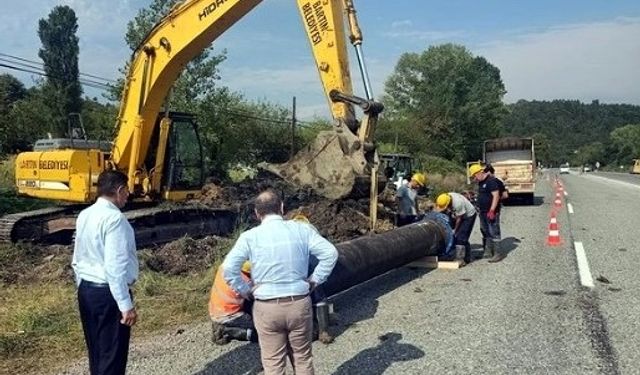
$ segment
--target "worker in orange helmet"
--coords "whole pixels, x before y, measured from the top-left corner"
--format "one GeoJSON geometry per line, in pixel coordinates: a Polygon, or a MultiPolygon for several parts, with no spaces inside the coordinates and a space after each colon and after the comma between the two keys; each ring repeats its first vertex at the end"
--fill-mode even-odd
{"type": "MultiPolygon", "coordinates": [[[[248,341],[257,342],[258,339],[251,315],[252,301],[246,300],[226,283],[223,277],[223,270],[221,265],[216,273],[210,294],[209,305],[209,313],[212,323],[212,340],[215,344],[222,345],[227,343],[233,339],[244,341],[248,341]]],[[[249,283],[251,282],[251,266],[248,261],[243,264],[241,271],[241,275],[243,279],[249,283]]]]}

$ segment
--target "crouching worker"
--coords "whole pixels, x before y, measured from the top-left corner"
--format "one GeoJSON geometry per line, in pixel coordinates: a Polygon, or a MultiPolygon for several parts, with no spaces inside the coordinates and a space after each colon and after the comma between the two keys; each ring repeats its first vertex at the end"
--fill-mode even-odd
{"type": "Polygon", "coordinates": [[[426,213],[421,221],[433,221],[441,227],[445,242],[444,246],[438,254],[438,260],[449,261],[457,260],[462,256],[457,251],[455,244],[454,232],[451,226],[451,218],[446,213],[435,211],[431,211],[426,213]]]}
{"type": "MultiPolygon", "coordinates": [[[[233,339],[243,341],[247,341],[258,342],[258,337],[253,322],[251,314],[253,301],[246,300],[226,283],[223,276],[223,269],[221,265],[216,273],[210,294],[209,307],[209,313],[212,323],[212,340],[215,344],[222,345],[226,344],[233,339]]],[[[241,278],[248,283],[251,283],[251,267],[248,261],[243,264],[241,271],[241,278]]]]}
{"type": "Polygon", "coordinates": [[[471,248],[469,240],[474,226],[477,214],[473,204],[464,196],[454,192],[440,194],[436,200],[436,211],[450,213],[454,221],[453,233],[456,246],[464,246],[464,262],[467,264],[471,263],[471,248]]]}

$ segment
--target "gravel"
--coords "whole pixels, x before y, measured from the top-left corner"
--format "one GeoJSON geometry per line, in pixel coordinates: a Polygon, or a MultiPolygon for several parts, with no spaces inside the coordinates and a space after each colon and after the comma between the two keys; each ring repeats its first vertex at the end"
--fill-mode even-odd
{"type": "MultiPolygon", "coordinates": [[[[511,251],[505,261],[492,265],[483,259],[456,271],[400,268],[333,298],[338,323],[332,327],[336,340],[330,346],[314,342],[315,365],[318,374],[585,374],[618,373],[597,350],[593,334],[604,334],[602,343],[610,339],[611,349],[615,355],[624,336],[624,325],[606,323],[611,315],[630,314],[637,320],[637,304],[617,310],[610,306],[634,290],[638,283],[630,275],[620,282],[612,268],[598,266],[601,273],[611,280],[611,284],[600,284],[595,292],[585,291],[579,284],[571,239],[576,225],[592,227],[589,220],[570,222],[564,206],[558,215],[563,245],[558,247],[545,246],[552,200],[555,194],[549,181],[542,178],[538,185],[537,206],[507,206],[502,219],[504,244],[511,251]],[[595,326],[603,322],[612,328],[612,334],[595,326]],[[601,289],[622,286],[623,290],[615,292],[601,289]]],[[[135,340],[130,353],[128,374],[260,374],[259,350],[255,345],[234,342],[221,348],[209,342],[209,324],[203,320],[146,341],[135,340]]],[[[637,344],[621,352],[626,356],[620,359],[622,373],[634,373],[632,358],[637,365],[637,344]]],[[[617,254],[637,253],[634,242],[622,241],[608,247],[617,254]]],[[[82,360],[68,369],[64,374],[84,374],[87,364],[82,360]]],[[[472,240],[473,245],[481,242],[477,225],[472,240]]],[[[567,185],[572,189],[577,176],[568,176],[567,185]]],[[[631,272],[631,265],[624,265],[624,272],[631,272]]],[[[638,334],[632,332],[633,342],[637,342],[638,334]]]]}

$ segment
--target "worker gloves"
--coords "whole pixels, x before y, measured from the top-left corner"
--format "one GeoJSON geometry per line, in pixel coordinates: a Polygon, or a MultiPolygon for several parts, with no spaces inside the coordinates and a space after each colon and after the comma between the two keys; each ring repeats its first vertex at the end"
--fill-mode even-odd
{"type": "Polygon", "coordinates": [[[496,220],[496,212],[493,210],[489,210],[491,211],[487,212],[486,216],[489,221],[492,222],[496,220]]]}

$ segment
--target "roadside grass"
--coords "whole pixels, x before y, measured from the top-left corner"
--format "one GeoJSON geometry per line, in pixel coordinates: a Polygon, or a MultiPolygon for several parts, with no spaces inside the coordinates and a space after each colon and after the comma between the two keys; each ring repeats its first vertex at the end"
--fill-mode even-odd
{"type": "MultiPolygon", "coordinates": [[[[11,283],[0,280],[0,373],[53,373],[86,356],[85,345],[77,306],[76,291],[70,276],[65,274],[58,279],[48,280],[46,274],[41,278],[27,277],[15,283],[11,283]]],[[[140,320],[133,330],[132,339],[137,340],[176,329],[183,325],[208,319],[207,308],[209,293],[214,273],[221,260],[217,259],[209,269],[183,276],[170,276],[144,268],[134,290],[134,297],[140,320]]],[[[22,248],[5,257],[6,261],[22,261],[14,254],[19,253],[29,258],[30,252],[22,248]]],[[[67,267],[70,261],[68,253],[59,267],[67,267]]],[[[6,245],[0,248],[0,256],[7,252],[6,245]]]]}
{"type": "MultiPolygon", "coordinates": [[[[25,285],[1,285],[0,298],[0,373],[34,373],[51,372],[64,367],[86,355],[84,342],[77,304],[75,287],[71,281],[56,281],[47,283],[32,283],[25,285]]],[[[203,320],[208,316],[207,307],[209,290],[213,277],[213,268],[199,274],[182,277],[170,277],[150,271],[143,272],[134,292],[139,319],[132,336],[134,340],[150,336],[156,333],[174,329],[181,325],[203,320]]]]}

